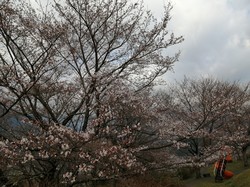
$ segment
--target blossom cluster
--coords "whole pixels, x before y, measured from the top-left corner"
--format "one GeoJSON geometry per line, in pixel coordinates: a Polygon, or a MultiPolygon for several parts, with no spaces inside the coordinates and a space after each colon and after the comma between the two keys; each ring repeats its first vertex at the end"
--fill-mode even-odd
{"type": "MultiPolygon", "coordinates": [[[[49,168],[53,167],[55,171],[52,175],[56,175],[62,183],[73,183],[79,181],[87,181],[99,178],[107,179],[130,173],[130,174],[134,173],[143,172],[145,169],[141,163],[137,159],[135,155],[136,150],[132,148],[125,148],[121,145],[112,145],[106,138],[99,139],[87,132],[77,132],[69,128],[56,124],[51,124],[47,130],[43,130],[42,128],[38,128],[31,131],[26,136],[14,141],[6,140],[1,142],[0,151],[0,165],[7,170],[13,167],[22,172],[28,168],[34,173],[34,177],[41,176],[45,177],[49,168]]],[[[44,180],[46,179],[40,178],[37,180],[44,180]]]]}

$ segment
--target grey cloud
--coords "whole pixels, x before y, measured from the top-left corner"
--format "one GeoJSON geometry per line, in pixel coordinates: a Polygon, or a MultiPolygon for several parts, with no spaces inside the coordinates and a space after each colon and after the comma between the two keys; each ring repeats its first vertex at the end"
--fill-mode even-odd
{"type": "Polygon", "coordinates": [[[189,7],[176,7],[176,9],[181,11],[175,12],[172,26],[175,33],[175,27],[178,33],[183,32],[185,39],[184,43],[179,46],[182,50],[180,61],[174,67],[174,73],[167,73],[165,78],[170,81],[174,79],[183,79],[184,75],[195,77],[199,77],[203,75],[211,76],[226,80],[235,81],[239,80],[245,82],[250,81],[250,75],[248,71],[250,70],[250,25],[248,24],[250,16],[248,12],[250,5],[250,1],[239,0],[235,1],[220,1],[221,4],[217,4],[216,0],[213,1],[199,0],[199,8],[194,6],[198,0],[189,0],[194,3],[189,4],[182,0],[175,0],[177,6],[191,6],[189,7]],[[203,8],[201,1],[206,2],[208,6],[203,8]],[[183,10],[189,11],[189,13],[184,11],[183,10]],[[204,11],[203,13],[199,11],[204,11]]]}

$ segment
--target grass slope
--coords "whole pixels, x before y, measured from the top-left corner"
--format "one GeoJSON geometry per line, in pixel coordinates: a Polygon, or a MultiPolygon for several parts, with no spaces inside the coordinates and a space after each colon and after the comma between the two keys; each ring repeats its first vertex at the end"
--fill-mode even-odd
{"type": "Polygon", "coordinates": [[[228,164],[227,169],[234,172],[235,176],[231,179],[227,180],[223,180],[225,181],[221,183],[215,183],[213,173],[213,168],[212,166],[204,170],[204,172],[209,172],[211,176],[212,177],[197,179],[191,179],[184,181],[185,186],[188,187],[250,187],[250,168],[244,168],[242,162],[238,161],[236,162],[235,162],[228,164]]]}

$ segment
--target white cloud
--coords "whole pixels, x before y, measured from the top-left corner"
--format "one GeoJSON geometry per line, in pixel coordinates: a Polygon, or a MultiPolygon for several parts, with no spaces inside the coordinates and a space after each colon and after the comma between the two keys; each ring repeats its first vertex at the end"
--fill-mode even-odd
{"type": "MultiPolygon", "coordinates": [[[[250,50],[250,27],[249,23],[250,15],[250,1],[248,0],[198,0],[172,0],[173,7],[171,25],[169,29],[178,35],[184,35],[185,41],[180,45],[175,47],[174,49],[181,49],[182,53],[180,59],[174,67],[175,74],[169,73],[165,77],[170,80],[175,79],[181,79],[185,76],[183,75],[200,77],[202,75],[209,75],[227,80],[235,80],[250,81],[250,77],[248,71],[250,68],[250,50]]],[[[160,0],[144,0],[146,4],[150,4],[150,8],[159,15],[157,11],[161,9],[163,2],[160,0]]]]}
{"type": "Polygon", "coordinates": [[[244,45],[245,47],[250,49],[250,39],[245,39],[244,41],[244,45]]]}

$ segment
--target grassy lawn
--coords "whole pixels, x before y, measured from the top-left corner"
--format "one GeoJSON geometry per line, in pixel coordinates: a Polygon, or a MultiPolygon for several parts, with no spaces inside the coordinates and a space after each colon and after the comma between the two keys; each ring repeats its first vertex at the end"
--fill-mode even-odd
{"type": "Polygon", "coordinates": [[[250,184],[250,169],[249,169],[245,171],[244,171],[238,175],[236,176],[232,179],[232,183],[231,187],[248,187],[250,184]]]}
{"type": "Polygon", "coordinates": [[[224,180],[224,182],[220,183],[215,183],[213,173],[213,166],[210,167],[203,170],[203,172],[208,173],[210,173],[211,177],[198,179],[189,179],[185,181],[184,182],[185,186],[190,187],[249,187],[250,185],[250,168],[244,168],[242,162],[240,161],[235,161],[237,162],[229,163],[227,166],[227,170],[229,170],[231,171],[235,174],[233,178],[228,180],[224,180]]]}
{"type": "Polygon", "coordinates": [[[243,167],[243,163],[240,161],[236,161],[227,165],[227,170],[231,170],[235,174],[233,178],[228,180],[225,180],[221,183],[215,183],[213,173],[213,166],[211,166],[202,170],[202,173],[210,173],[211,177],[204,178],[198,179],[193,178],[185,180],[179,180],[179,178],[174,178],[168,175],[167,173],[165,174],[152,173],[148,175],[140,176],[141,175],[137,176],[131,178],[118,180],[115,185],[111,182],[109,182],[105,184],[96,185],[96,187],[115,187],[113,186],[122,187],[250,187],[250,167],[246,168],[243,167]]]}

